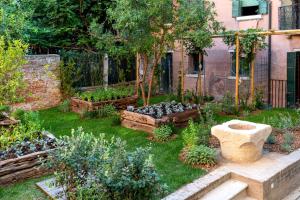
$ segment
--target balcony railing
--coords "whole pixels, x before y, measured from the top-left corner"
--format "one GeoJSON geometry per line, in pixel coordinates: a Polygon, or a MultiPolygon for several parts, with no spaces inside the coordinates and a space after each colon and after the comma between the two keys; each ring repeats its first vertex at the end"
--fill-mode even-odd
{"type": "Polygon", "coordinates": [[[287,6],[279,7],[279,26],[280,30],[299,29],[300,27],[300,4],[294,4],[287,6]]]}

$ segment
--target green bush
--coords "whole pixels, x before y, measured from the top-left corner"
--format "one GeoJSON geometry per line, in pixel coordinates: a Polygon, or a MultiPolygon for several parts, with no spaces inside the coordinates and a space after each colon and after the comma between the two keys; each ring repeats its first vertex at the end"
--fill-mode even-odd
{"type": "Polygon", "coordinates": [[[159,141],[164,142],[168,140],[172,134],[173,132],[172,127],[171,127],[168,125],[163,125],[158,128],[154,129],[154,138],[159,141]]]}
{"type": "Polygon", "coordinates": [[[25,83],[24,83],[22,67],[26,62],[25,56],[25,52],[29,46],[18,40],[7,41],[5,37],[0,35],[0,105],[11,104],[11,103],[18,102],[22,100],[23,94],[19,91],[24,88],[25,83]]]}
{"type": "Polygon", "coordinates": [[[117,114],[113,114],[111,118],[112,118],[112,125],[115,126],[119,126],[121,123],[121,117],[119,113],[115,113],[117,114]]]}
{"type": "Polygon", "coordinates": [[[235,107],[235,100],[232,94],[228,91],[229,92],[226,92],[222,100],[222,104],[221,102],[222,107],[222,111],[227,114],[237,114],[237,111],[235,107]]]}
{"type": "Polygon", "coordinates": [[[267,142],[269,144],[275,144],[276,142],[276,138],[274,134],[272,132],[267,139],[266,143],[267,142]]]}
{"type": "Polygon", "coordinates": [[[208,165],[212,165],[216,164],[217,160],[217,154],[215,150],[206,146],[202,145],[198,146],[195,146],[187,150],[185,161],[187,164],[194,165],[201,165],[199,164],[208,165]]]}
{"type": "Polygon", "coordinates": [[[294,136],[292,132],[287,131],[284,135],[284,139],[282,144],[281,145],[281,150],[285,151],[286,152],[291,152],[293,150],[292,145],[294,142],[294,136]]]}
{"type": "Polygon", "coordinates": [[[5,128],[0,129],[0,149],[5,149],[7,148],[14,143],[18,141],[22,142],[22,141],[26,139],[30,141],[32,141],[37,138],[38,138],[39,132],[42,131],[42,125],[41,127],[42,122],[40,121],[38,112],[35,112],[31,111],[29,112],[25,112],[17,118],[21,121],[18,125],[13,126],[9,129],[5,129],[5,128]]]}
{"type": "Polygon", "coordinates": [[[257,88],[256,87],[255,92],[253,103],[253,108],[258,109],[263,109],[264,105],[264,92],[262,88],[257,88]]]}
{"type": "Polygon", "coordinates": [[[70,100],[65,100],[59,105],[58,109],[62,112],[66,112],[64,113],[69,112],[70,112],[70,100]]]}
{"type": "Polygon", "coordinates": [[[186,148],[190,148],[199,144],[206,145],[208,145],[209,141],[210,133],[210,129],[206,124],[202,124],[196,123],[191,120],[190,119],[188,126],[183,131],[183,138],[184,144],[186,148]]]}
{"type": "Polygon", "coordinates": [[[55,151],[51,152],[49,156],[49,162],[45,164],[55,169],[55,175],[58,185],[62,186],[66,186],[66,194],[68,199],[113,199],[117,200],[126,199],[159,199],[166,194],[166,186],[161,184],[159,176],[152,162],[152,158],[149,154],[150,149],[137,148],[134,152],[126,152],[127,145],[119,139],[112,138],[111,140],[106,140],[104,134],[101,134],[99,138],[95,138],[92,134],[84,133],[82,129],[78,128],[77,130],[72,130],[72,137],[64,136],[60,142],[63,146],[55,151]]]}
{"type": "Polygon", "coordinates": [[[192,147],[197,145],[199,141],[199,136],[198,131],[199,131],[197,123],[194,123],[193,120],[190,120],[187,127],[183,130],[183,140],[184,146],[186,146],[188,148],[192,148],[192,147]]]}
{"type": "Polygon", "coordinates": [[[93,111],[87,111],[83,112],[82,117],[82,118],[91,119],[99,118],[103,118],[115,115],[117,112],[117,111],[114,106],[109,104],[110,105],[106,105],[102,107],[97,110],[93,111]]]}
{"type": "Polygon", "coordinates": [[[297,126],[297,123],[293,121],[293,120],[292,116],[288,113],[285,114],[281,113],[280,114],[270,117],[266,119],[264,119],[264,123],[268,124],[275,128],[282,129],[289,129],[294,127],[297,126]]]}
{"type": "Polygon", "coordinates": [[[11,108],[10,106],[6,105],[0,105],[0,112],[10,112],[11,108]]]}
{"type": "Polygon", "coordinates": [[[123,98],[130,96],[133,96],[135,93],[135,88],[132,86],[128,86],[126,87],[120,87],[103,89],[99,89],[95,91],[89,91],[81,93],[78,93],[77,96],[78,97],[83,100],[93,102],[97,102],[111,100],[115,100],[123,98]]]}

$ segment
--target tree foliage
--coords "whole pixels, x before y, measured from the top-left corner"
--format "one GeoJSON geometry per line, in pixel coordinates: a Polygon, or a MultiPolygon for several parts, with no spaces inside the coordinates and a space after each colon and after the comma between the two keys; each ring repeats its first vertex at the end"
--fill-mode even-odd
{"type": "Polygon", "coordinates": [[[216,20],[217,14],[215,10],[215,5],[213,2],[206,0],[193,0],[189,1],[183,0],[178,0],[179,4],[178,11],[176,15],[177,20],[175,29],[176,31],[176,37],[183,40],[186,51],[189,54],[194,53],[201,54],[205,54],[205,49],[213,47],[213,42],[212,35],[217,34],[220,30],[224,29],[221,23],[216,20]]]}
{"type": "Polygon", "coordinates": [[[1,0],[0,3],[0,35],[5,36],[6,40],[17,39],[28,40],[29,36],[27,31],[30,26],[30,24],[28,18],[30,18],[31,14],[31,10],[29,6],[29,0],[18,1],[16,0],[1,0]]]}
{"type": "Polygon", "coordinates": [[[102,24],[104,29],[110,29],[111,26],[107,20],[106,13],[107,7],[113,1],[109,0],[66,0],[62,1],[56,0],[27,0],[31,2],[32,15],[30,20],[31,24],[28,31],[30,35],[29,42],[36,48],[43,47],[41,48],[58,49],[77,49],[89,51],[95,50],[95,40],[90,33],[90,27],[93,21],[102,24]]]}
{"type": "Polygon", "coordinates": [[[0,38],[0,105],[13,103],[20,100],[21,95],[19,91],[20,89],[24,88],[24,84],[22,67],[26,62],[25,57],[24,59],[26,48],[27,50],[28,45],[24,44],[21,40],[13,40],[7,41],[3,35],[0,38]]]}
{"type": "MultiPolygon", "coordinates": [[[[257,34],[257,32],[261,32],[264,30],[260,29],[254,29],[250,28],[252,29],[243,30],[239,31],[242,36],[240,36],[240,47],[239,51],[241,55],[245,55],[245,56],[247,63],[250,63],[253,58],[254,60],[257,51],[265,49],[267,46],[266,41],[266,37],[265,35],[257,34]]],[[[224,37],[223,38],[224,43],[228,45],[230,47],[235,46],[236,37],[235,32],[235,31],[230,30],[228,31],[223,32],[224,37]]]]}

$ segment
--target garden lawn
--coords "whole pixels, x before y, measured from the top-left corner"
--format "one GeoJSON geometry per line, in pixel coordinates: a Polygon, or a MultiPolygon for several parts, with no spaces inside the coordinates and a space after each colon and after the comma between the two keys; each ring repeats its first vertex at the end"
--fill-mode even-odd
{"type": "MultiPolygon", "coordinates": [[[[127,142],[129,150],[139,147],[151,147],[151,154],[152,152],[154,162],[161,176],[162,181],[169,186],[169,191],[172,192],[185,184],[191,182],[196,179],[205,174],[205,171],[198,169],[194,169],[180,162],[178,158],[179,153],[183,146],[181,134],[181,130],[177,130],[179,136],[175,140],[165,143],[154,143],[147,140],[147,134],[139,131],[135,131],[118,126],[112,126],[112,119],[108,118],[102,119],[80,119],[78,115],[73,113],[61,113],[58,109],[54,108],[48,110],[40,111],[41,118],[44,122],[45,129],[53,133],[58,137],[65,135],[70,135],[72,128],[83,127],[86,132],[92,132],[96,137],[101,133],[106,133],[106,137],[119,137],[127,142]]],[[[19,199],[23,199],[26,197],[27,200],[34,199],[43,199],[47,198],[33,185],[40,179],[35,179],[3,188],[0,188],[0,199],[10,200],[19,199]]],[[[264,118],[275,115],[282,112],[289,112],[293,115],[294,111],[285,109],[278,109],[274,110],[265,110],[258,114],[247,117],[244,119],[255,122],[263,122],[264,118]]],[[[231,117],[219,116],[216,118],[220,122],[232,119],[231,117]]]]}

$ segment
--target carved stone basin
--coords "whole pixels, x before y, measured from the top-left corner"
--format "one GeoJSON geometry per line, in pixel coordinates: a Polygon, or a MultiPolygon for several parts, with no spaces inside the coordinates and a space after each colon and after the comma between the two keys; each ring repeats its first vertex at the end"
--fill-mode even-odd
{"type": "Polygon", "coordinates": [[[223,157],[231,161],[236,162],[242,163],[247,162],[253,162],[261,158],[262,155],[263,145],[270,134],[272,130],[271,126],[263,124],[259,124],[245,121],[237,120],[233,120],[222,124],[212,127],[212,135],[216,136],[219,140],[221,145],[221,153],[223,157]]]}

